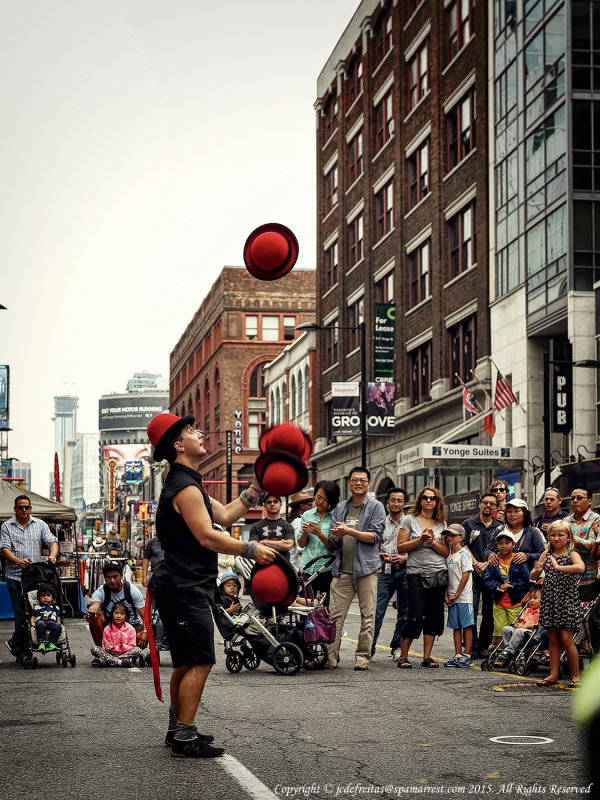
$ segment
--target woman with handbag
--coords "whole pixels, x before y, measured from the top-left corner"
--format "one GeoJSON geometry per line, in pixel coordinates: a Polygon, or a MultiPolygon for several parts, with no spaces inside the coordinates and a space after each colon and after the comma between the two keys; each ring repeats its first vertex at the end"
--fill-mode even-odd
{"type": "Polygon", "coordinates": [[[418,493],[411,509],[402,519],[398,533],[398,552],[408,554],[407,568],[408,612],[401,647],[401,654],[397,666],[404,669],[412,667],[408,655],[412,642],[423,633],[423,659],[420,665],[427,668],[436,668],[440,665],[430,657],[435,637],[444,632],[444,600],[448,577],[446,561],[449,551],[446,541],[442,534],[446,527],[446,512],[443,498],[438,489],[427,485],[418,493]]]}
{"type": "MultiPolygon", "coordinates": [[[[316,484],[314,495],[315,507],[304,512],[301,518],[301,534],[298,539],[298,546],[303,549],[299,568],[309,576],[323,566],[323,559],[304,570],[304,565],[318,556],[331,553],[331,549],[328,538],[332,517],[332,511],[339,501],[340,491],[339,486],[334,481],[321,481],[316,484]]],[[[322,592],[326,594],[324,605],[329,606],[329,591],[332,579],[331,565],[315,578],[311,585],[314,592],[322,592]]]]}

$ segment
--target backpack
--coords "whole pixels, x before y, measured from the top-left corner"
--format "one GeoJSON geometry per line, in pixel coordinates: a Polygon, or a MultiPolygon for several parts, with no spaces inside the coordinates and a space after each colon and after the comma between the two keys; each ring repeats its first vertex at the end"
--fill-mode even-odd
{"type": "MultiPolygon", "coordinates": [[[[133,601],[131,593],[131,585],[126,579],[123,580],[124,600],[130,607],[130,621],[136,613],[141,617],[142,616],[138,611],[133,601]]],[[[107,618],[107,608],[111,599],[111,588],[105,583],[103,584],[104,598],[101,608],[105,618],[107,618]]]]}

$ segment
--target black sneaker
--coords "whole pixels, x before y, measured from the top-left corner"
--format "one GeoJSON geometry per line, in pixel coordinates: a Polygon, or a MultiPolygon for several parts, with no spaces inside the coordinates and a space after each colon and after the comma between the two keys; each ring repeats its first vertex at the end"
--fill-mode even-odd
{"type": "Polygon", "coordinates": [[[93,667],[103,667],[103,662],[98,658],[96,657],[92,659],[90,666],[93,667]]]}
{"type": "Polygon", "coordinates": [[[174,740],[171,752],[172,757],[208,758],[221,756],[225,752],[224,748],[211,746],[211,744],[201,741],[198,737],[188,741],[174,740]]]}
{"type": "Polygon", "coordinates": [[[15,658],[21,658],[22,654],[22,652],[16,651],[13,647],[11,640],[7,640],[6,639],[5,644],[9,651],[11,655],[15,658]]]}
{"type": "MultiPolygon", "coordinates": [[[[164,742],[165,746],[172,747],[175,740],[175,730],[168,730],[164,742]]],[[[197,734],[197,737],[201,742],[210,743],[214,741],[214,737],[211,735],[207,735],[197,734]]]]}

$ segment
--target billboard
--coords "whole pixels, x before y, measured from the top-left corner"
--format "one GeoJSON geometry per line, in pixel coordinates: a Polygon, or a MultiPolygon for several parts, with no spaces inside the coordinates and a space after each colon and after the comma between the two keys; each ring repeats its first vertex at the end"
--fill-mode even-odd
{"type": "Polygon", "coordinates": [[[142,461],[125,461],[125,483],[141,483],[143,479],[142,476],[142,461]]]}
{"type": "Polygon", "coordinates": [[[136,430],[145,429],[152,418],[161,413],[168,410],[168,393],[159,394],[143,394],[119,395],[100,398],[99,403],[99,428],[100,432],[123,429],[136,430]]]}
{"type": "Polygon", "coordinates": [[[121,444],[107,445],[103,446],[103,457],[105,462],[113,458],[119,467],[125,467],[127,462],[140,462],[144,459],[151,460],[151,448],[150,443],[130,443],[128,444],[121,444]]]}
{"type": "Polygon", "coordinates": [[[8,365],[0,365],[0,429],[8,429],[9,425],[9,374],[10,370],[8,365]]]}

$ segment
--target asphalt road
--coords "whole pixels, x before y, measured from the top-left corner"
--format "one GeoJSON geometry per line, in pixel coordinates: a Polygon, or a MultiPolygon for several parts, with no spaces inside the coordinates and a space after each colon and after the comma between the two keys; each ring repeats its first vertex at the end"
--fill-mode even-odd
{"type": "MultiPolygon", "coordinates": [[[[413,670],[399,670],[381,647],[367,672],[352,671],[358,617],[354,605],[347,621],[340,666],[336,671],[305,671],[286,678],[264,663],[254,672],[229,673],[224,666],[223,646],[217,646],[217,665],[211,674],[197,721],[201,731],[213,733],[228,755],[211,761],[175,759],[163,744],[168,708],[155,699],[151,670],[91,669],[90,638],[83,620],[67,620],[70,643],[78,662],[76,668],[58,666],[51,656],[41,657],[38,670],[24,670],[2,649],[0,671],[0,707],[2,800],[48,796],[79,800],[91,797],[224,800],[267,800],[274,797],[337,798],[363,797],[398,798],[464,794],[471,797],[548,796],[587,786],[581,733],[571,719],[572,689],[536,687],[535,679],[469,669],[422,669],[418,656],[413,656],[413,670]],[[540,738],[491,741],[504,736],[540,738]]],[[[433,655],[445,661],[452,653],[452,639],[448,632],[436,644],[433,655]]],[[[161,669],[163,691],[168,699],[169,655],[161,669]]],[[[379,641],[389,642],[392,618],[389,614],[379,641]]],[[[13,622],[0,621],[0,639],[8,638],[13,622]]]]}

